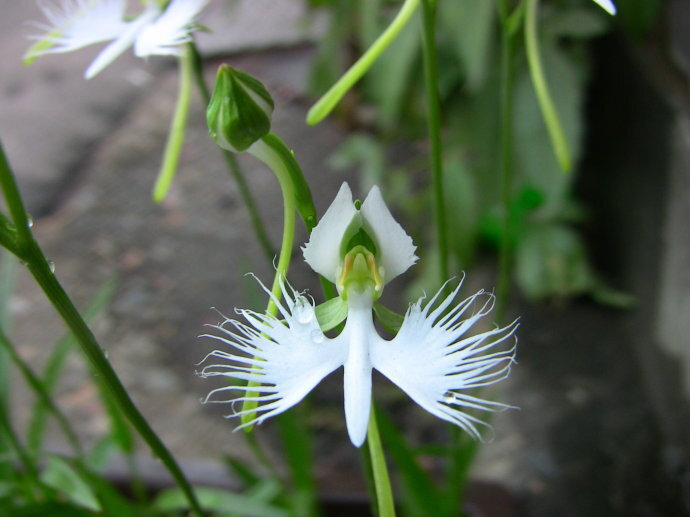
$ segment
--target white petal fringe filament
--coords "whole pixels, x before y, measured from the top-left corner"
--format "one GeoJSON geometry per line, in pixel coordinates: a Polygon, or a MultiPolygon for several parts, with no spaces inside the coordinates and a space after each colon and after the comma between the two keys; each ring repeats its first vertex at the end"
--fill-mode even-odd
{"type": "Polygon", "coordinates": [[[250,400],[258,402],[254,419],[241,425],[237,429],[262,422],[287,410],[302,400],[321,380],[340,366],[344,366],[344,393],[347,430],[353,444],[359,448],[365,440],[370,410],[372,369],[376,369],[409,395],[414,401],[431,414],[458,426],[475,438],[482,438],[477,426],[489,426],[483,420],[467,412],[477,410],[493,412],[513,407],[467,394],[466,390],[488,386],[505,379],[515,361],[517,320],[505,327],[497,327],[485,332],[472,334],[473,327],[492,310],[495,301],[492,294],[481,291],[453,305],[463,281],[449,295],[440,299],[447,283],[425,304],[423,297],[409,306],[399,332],[391,341],[381,338],[374,327],[372,309],[373,297],[366,293],[351,293],[348,302],[348,316],[344,330],[335,339],[325,336],[318,324],[313,302],[288,284],[281,282],[284,305],[259,282],[278,307],[282,320],[249,310],[235,310],[245,321],[226,318],[217,325],[211,325],[215,332],[203,335],[225,344],[229,349],[212,351],[200,364],[211,358],[220,359],[219,363],[206,366],[197,373],[203,377],[221,376],[245,382],[253,381],[261,384],[251,388],[253,395],[246,395],[246,385],[231,385],[213,389],[202,402],[232,402],[234,411],[226,417],[239,417],[248,411],[235,411],[235,404],[250,400]],[[217,394],[230,394],[227,399],[218,399],[217,394]]]}

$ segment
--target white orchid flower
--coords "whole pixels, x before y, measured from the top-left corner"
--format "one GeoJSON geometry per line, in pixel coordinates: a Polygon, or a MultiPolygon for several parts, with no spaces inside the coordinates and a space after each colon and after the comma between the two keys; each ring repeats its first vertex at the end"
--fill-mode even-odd
{"type": "Polygon", "coordinates": [[[463,391],[493,384],[507,376],[515,356],[514,334],[517,323],[472,335],[469,331],[493,308],[493,295],[481,291],[453,306],[461,285],[441,300],[442,289],[425,304],[422,297],[409,307],[397,335],[389,340],[380,337],[374,325],[372,309],[385,284],[408,269],[417,259],[412,241],[388,210],[378,188],[374,187],[361,205],[353,203],[350,188],[344,183],[337,196],[313,232],[303,250],[305,259],[313,269],[335,283],[347,305],[347,319],[343,331],[335,338],[326,337],[317,321],[314,302],[281,281],[283,304],[264,287],[278,307],[282,320],[247,310],[237,311],[246,322],[228,319],[213,327],[219,333],[205,335],[231,346],[231,351],[216,350],[207,356],[222,359],[228,363],[208,365],[199,372],[202,377],[219,376],[262,384],[233,400],[214,400],[216,393],[246,391],[246,386],[225,386],[212,391],[203,402],[255,401],[260,405],[255,409],[234,412],[230,417],[256,412],[254,419],[239,427],[260,423],[296,405],[326,376],[342,365],[344,369],[345,418],[349,436],[354,446],[361,446],[366,436],[371,404],[372,369],[377,369],[431,414],[459,426],[475,437],[481,437],[476,426],[485,422],[461,410],[465,408],[488,411],[504,409],[510,406],[469,395],[463,391]],[[514,344],[501,347],[508,340],[514,344]]]}
{"type": "Polygon", "coordinates": [[[48,43],[43,47],[30,50],[31,57],[52,53],[61,53],[73,51],[95,43],[111,41],[99,54],[85,72],[85,78],[89,79],[95,76],[133,44],[136,56],[144,58],[153,55],[182,55],[181,45],[191,40],[195,19],[209,0],[171,0],[165,9],[158,0],[149,0],[143,13],[129,21],[125,16],[127,0],[60,0],[59,6],[45,1],[39,2],[39,6],[49,23],[35,23],[45,34],[31,38],[48,43]]]}
{"type": "Polygon", "coordinates": [[[616,8],[614,4],[611,0],[592,0],[605,10],[608,14],[613,15],[617,14],[616,13],[616,8]]]}

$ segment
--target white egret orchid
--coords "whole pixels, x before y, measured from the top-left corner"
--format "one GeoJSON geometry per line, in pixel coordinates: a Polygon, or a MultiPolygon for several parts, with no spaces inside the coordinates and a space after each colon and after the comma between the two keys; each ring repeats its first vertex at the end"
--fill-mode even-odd
{"type": "Polygon", "coordinates": [[[195,19],[209,0],[171,0],[165,8],[159,0],[147,0],[144,12],[129,20],[125,15],[128,0],[60,0],[59,6],[45,1],[39,2],[39,6],[49,23],[35,23],[45,34],[31,37],[47,44],[30,49],[28,58],[45,54],[70,52],[99,42],[112,41],[99,54],[85,72],[86,79],[92,78],[112,62],[133,44],[135,55],[142,58],[154,55],[182,55],[181,45],[191,40],[195,19]]]}
{"type": "MultiPolygon", "coordinates": [[[[217,350],[208,355],[229,363],[209,365],[199,372],[202,377],[222,376],[261,384],[233,401],[257,401],[258,408],[234,412],[231,417],[256,412],[253,419],[238,428],[261,422],[288,409],[303,399],[322,379],[340,366],[344,366],[344,392],[346,425],[351,442],[358,447],[364,442],[369,421],[372,386],[372,369],[376,369],[398,386],[423,408],[437,417],[457,425],[475,437],[480,437],[476,425],[484,422],[460,409],[495,411],[509,406],[468,395],[464,390],[486,386],[506,377],[514,360],[516,323],[473,335],[468,332],[493,308],[493,295],[481,291],[453,306],[460,284],[447,296],[441,299],[441,290],[425,304],[422,298],[410,306],[395,338],[387,340],[379,336],[373,322],[373,307],[385,284],[408,269],[417,259],[412,241],[388,210],[377,186],[372,189],[363,203],[354,203],[348,184],[343,184],[337,196],[312,233],[309,241],[303,248],[305,260],[318,273],[335,283],[347,306],[347,320],[341,333],[335,338],[328,338],[319,326],[313,302],[284,282],[282,286],[283,304],[264,287],[277,305],[283,320],[248,310],[237,311],[246,322],[228,319],[214,327],[219,333],[207,335],[232,347],[232,352],[217,350]],[[499,346],[509,340],[511,345],[499,346]]],[[[212,399],[216,393],[243,391],[247,387],[230,385],[213,390],[204,402],[230,402],[212,399]]]]}
{"type": "Polygon", "coordinates": [[[596,3],[601,7],[608,13],[611,15],[615,15],[617,11],[616,12],[616,8],[614,4],[611,0],[592,0],[596,3]]]}

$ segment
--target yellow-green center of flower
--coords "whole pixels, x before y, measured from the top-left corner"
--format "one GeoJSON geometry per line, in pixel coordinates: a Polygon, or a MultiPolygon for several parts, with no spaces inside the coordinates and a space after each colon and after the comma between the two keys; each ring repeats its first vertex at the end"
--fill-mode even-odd
{"type": "Polygon", "coordinates": [[[337,286],[344,300],[347,301],[348,290],[353,289],[359,292],[365,292],[370,289],[375,300],[379,298],[383,289],[383,284],[376,261],[375,255],[363,245],[357,245],[344,255],[342,270],[338,278],[337,286]]]}

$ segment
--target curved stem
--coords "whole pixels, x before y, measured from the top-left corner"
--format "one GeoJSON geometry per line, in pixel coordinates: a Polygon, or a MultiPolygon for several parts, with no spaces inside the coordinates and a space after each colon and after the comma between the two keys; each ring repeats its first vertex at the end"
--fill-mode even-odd
{"type": "Polygon", "coordinates": [[[44,293],[75,337],[93,369],[110,392],[115,402],[127,419],[166,467],[184,493],[194,514],[200,516],[204,514],[191,486],[173,456],[153,430],[133,402],[104,354],[100,345],[55,276],[41,249],[31,233],[26,212],[13,175],[7,162],[0,143],[0,182],[6,202],[17,229],[17,239],[19,251],[29,270],[44,293]]]}
{"type": "Polygon", "coordinates": [[[431,157],[434,212],[439,250],[439,273],[441,282],[445,282],[449,277],[447,228],[443,181],[441,128],[440,117],[440,104],[438,84],[438,63],[435,26],[436,22],[436,0],[423,0],[423,56],[426,97],[428,130],[431,147],[431,157]]]}
{"type": "MultiPolygon", "coordinates": [[[[268,166],[274,173],[280,185],[283,199],[283,234],[280,253],[272,288],[272,295],[279,300],[281,296],[280,282],[286,280],[294,241],[296,204],[293,186],[287,164],[283,159],[283,155],[274,148],[274,141],[265,137],[251,146],[248,151],[268,166]]],[[[249,411],[240,418],[244,425],[254,419],[255,413],[250,411],[258,407],[258,402],[254,400],[245,400],[242,406],[242,412],[249,411]]],[[[269,301],[265,312],[274,317],[277,313],[277,306],[272,297],[269,301]]],[[[256,382],[248,382],[247,397],[257,397],[256,393],[248,391],[261,384],[256,382]]],[[[251,432],[254,426],[248,426],[244,428],[246,432],[251,432]]]]}
{"type": "Polygon", "coordinates": [[[566,139],[555,107],[549,91],[548,84],[543,69],[539,51],[537,31],[538,0],[527,0],[525,27],[525,38],[527,57],[531,76],[535,91],[557,160],[563,171],[570,172],[572,165],[570,153],[566,139]]]}
{"type": "Polygon", "coordinates": [[[163,201],[169,190],[178,167],[179,159],[183,148],[190,102],[191,87],[193,72],[192,55],[188,47],[179,59],[180,70],[178,98],[163,157],[163,162],[153,189],[152,196],[155,202],[159,203],[163,201]]]}
{"type": "Polygon", "coordinates": [[[311,125],[317,124],[329,114],[342,98],[373,64],[380,55],[394,40],[410,19],[421,0],[406,0],[401,9],[391,23],[369,48],[309,110],[306,121],[311,125]]]}
{"type": "Polygon", "coordinates": [[[513,113],[513,89],[514,71],[513,67],[514,51],[514,44],[513,33],[509,28],[510,17],[507,0],[499,0],[499,11],[502,23],[500,106],[501,119],[500,138],[500,194],[503,211],[503,226],[501,236],[499,255],[499,275],[497,289],[497,304],[496,317],[499,322],[503,319],[509,292],[512,260],[512,248],[511,244],[512,222],[510,212],[512,197],[512,135],[513,113]]]}
{"type": "MultiPolygon", "coordinates": [[[[243,173],[233,153],[229,151],[221,149],[225,161],[229,171],[235,182],[247,209],[252,226],[266,259],[271,263],[275,256],[275,251],[262,220],[255,202],[243,173]]],[[[210,98],[210,92],[203,75],[203,67],[202,59],[194,42],[187,44],[192,57],[192,69],[195,80],[204,104],[208,105],[210,98]]]]}
{"type": "MultiPolygon", "coordinates": [[[[280,185],[283,199],[284,219],[281,249],[272,288],[273,297],[269,301],[265,312],[275,317],[278,311],[275,300],[279,300],[283,294],[280,285],[287,278],[293,247],[297,212],[301,214],[309,233],[316,223],[316,214],[308,187],[301,170],[292,153],[280,138],[270,132],[247,150],[268,166],[274,173],[280,185]]],[[[295,494],[293,502],[296,514],[308,517],[316,515],[315,485],[311,468],[311,454],[305,425],[300,425],[289,411],[279,416],[280,430],[283,441],[287,444],[286,453],[295,487],[295,494]]],[[[244,401],[242,411],[253,410],[258,406],[258,401],[244,401]]],[[[247,386],[247,396],[252,397],[258,395],[250,390],[261,383],[250,382],[247,386]]],[[[242,423],[247,423],[254,418],[255,412],[242,415],[242,423]]],[[[250,432],[254,426],[246,426],[245,431],[250,432]]],[[[254,445],[259,445],[257,440],[254,445]]]]}

